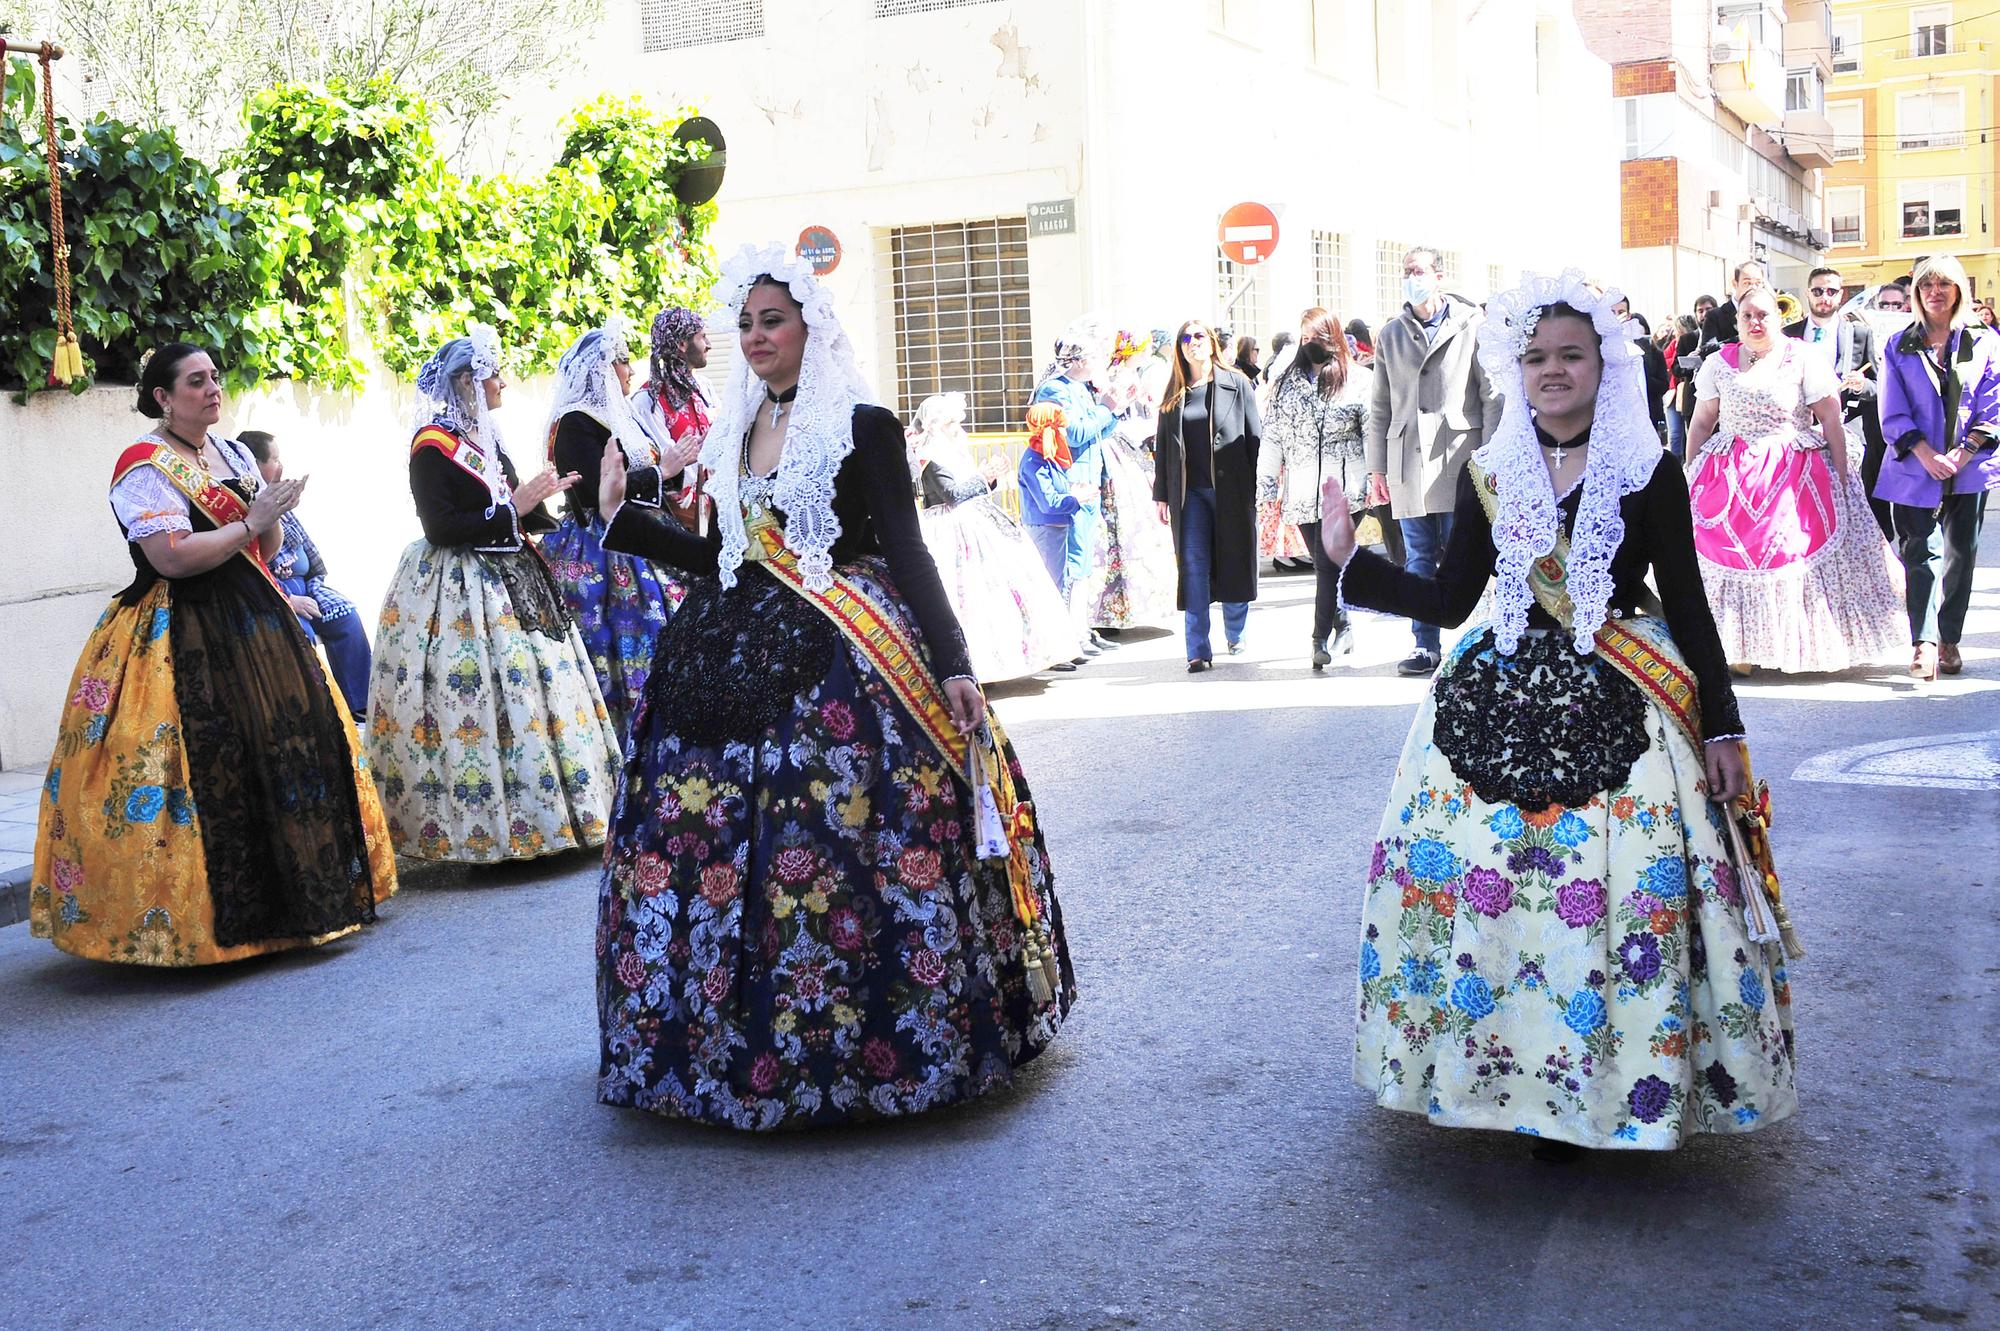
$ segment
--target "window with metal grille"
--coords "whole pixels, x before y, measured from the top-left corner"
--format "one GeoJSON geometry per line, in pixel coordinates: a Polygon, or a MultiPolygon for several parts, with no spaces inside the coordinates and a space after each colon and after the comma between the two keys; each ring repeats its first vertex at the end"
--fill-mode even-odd
{"type": "Polygon", "coordinates": [[[1488,266],[1487,275],[1488,297],[1502,292],[1505,284],[1505,277],[1503,267],[1497,264],[1488,266]]]}
{"type": "MultiPolygon", "coordinates": [[[[1218,247],[1216,254],[1216,326],[1238,337],[1247,335],[1260,340],[1265,336],[1265,310],[1264,273],[1261,265],[1248,266],[1235,263],[1218,247]]],[[[1233,359],[1233,341],[1225,359],[1233,359]]]]}
{"type": "Polygon", "coordinates": [[[967,394],[969,431],[1020,430],[1038,369],[1030,331],[1029,265],[1026,217],[1018,217],[896,228],[888,233],[887,269],[891,287],[899,408],[906,419],[928,395],[954,391],[967,394]]]}
{"type": "Polygon", "coordinates": [[[873,0],[873,16],[877,18],[890,18],[921,13],[935,12],[983,4],[994,3],[994,0],[873,0]]]}
{"type": "Polygon", "coordinates": [[[1312,237],[1315,304],[1344,318],[1348,302],[1346,278],[1347,245],[1345,235],[1315,230],[1312,237]]]}
{"type": "Polygon", "coordinates": [[[640,0],[643,50],[655,52],[703,46],[758,37],[765,34],[763,0],[640,0]]]}

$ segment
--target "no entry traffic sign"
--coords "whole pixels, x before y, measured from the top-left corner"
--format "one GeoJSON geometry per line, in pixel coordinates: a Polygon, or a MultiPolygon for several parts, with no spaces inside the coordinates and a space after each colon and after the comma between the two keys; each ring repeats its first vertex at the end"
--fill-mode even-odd
{"type": "Polygon", "coordinates": [[[826,276],[837,268],[842,256],[842,247],[835,233],[823,226],[809,226],[801,232],[796,245],[796,253],[809,262],[816,276],[826,276]]]}
{"type": "Polygon", "coordinates": [[[1244,265],[1255,265],[1267,259],[1275,248],[1279,237],[1278,219],[1271,209],[1260,203],[1244,202],[1232,206],[1222,214],[1218,229],[1218,240],[1224,252],[1231,260],[1244,265]]]}

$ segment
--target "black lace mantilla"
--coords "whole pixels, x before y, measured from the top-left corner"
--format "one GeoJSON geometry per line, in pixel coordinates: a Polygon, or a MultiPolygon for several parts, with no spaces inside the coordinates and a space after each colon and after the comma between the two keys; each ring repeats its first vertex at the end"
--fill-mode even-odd
{"type": "Polygon", "coordinates": [[[519,550],[501,553],[485,552],[480,557],[500,578],[505,586],[516,617],[523,630],[559,639],[567,635],[571,621],[552,574],[538,551],[525,544],[519,550]]]}
{"type": "Polygon", "coordinates": [[[714,578],[693,578],[686,599],[658,637],[648,683],[648,711],[658,716],[663,729],[699,746],[756,739],[788,713],[798,695],[825,677],[840,645],[839,632],[824,615],[752,564],[744,565],[736,587],[724,590],[714,578]]]}
{"type": "Polygon", "coordinates": [[[1625,781],[1633,764],[1649,747],[1645,699],[1629,680],[1593,655],[1578,655],[1567,637],[1554,633],[1524,635],[1513,657],[1500,655],[1490,630],[1456,658],[1435,689],[1435,743],[1482,800],[1539,811],[1552,805],[1579,806],[1625,781]]]}

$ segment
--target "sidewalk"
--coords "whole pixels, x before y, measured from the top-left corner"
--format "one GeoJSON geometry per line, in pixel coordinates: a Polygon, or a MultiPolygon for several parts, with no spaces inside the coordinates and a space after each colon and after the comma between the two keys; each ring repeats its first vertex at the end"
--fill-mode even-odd
{"type": "Polygon", "coordinates": [[[38,809],[46,769],[33,768],[0,771],[0,927],[26,922],[28,910],[28,885],[31,874],[38,809]]]}

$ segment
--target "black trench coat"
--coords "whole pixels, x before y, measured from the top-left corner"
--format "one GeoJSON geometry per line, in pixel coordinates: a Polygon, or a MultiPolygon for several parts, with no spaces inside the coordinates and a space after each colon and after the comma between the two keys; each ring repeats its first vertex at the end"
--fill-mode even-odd
{"type": "MultiPolygon", "coordinates": [[[[1214,428],[1213,469],[1216,497],[1215,539],[1211,581],[1211,602],[1245,602],[1257,599],[1258,558],[1256,515],[1256,483],[1261,424],[1252,386],[1239,372],[1220,368],[1214,372],[1211,417],[1214,428]]],[[[1157,422],[1154,498],[1169,505],[1172,536],[1178,557],[1184,541],[1182,514],[1186,496],[1186,462],[1181,433],[1181,412],[1178,404],[1161,412],[1157,422]]],[[[1177,575],[1177,607],[1187,610],[1185,585],[1177,575]]]]}

